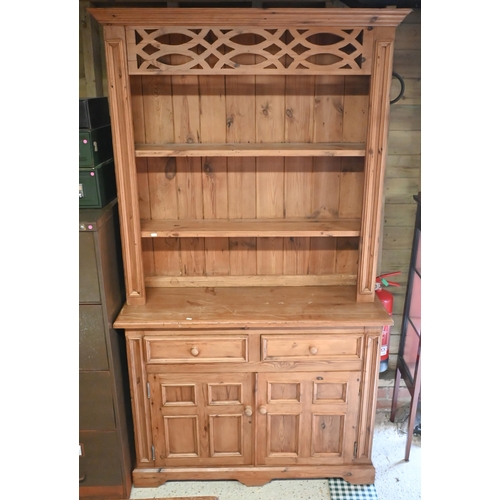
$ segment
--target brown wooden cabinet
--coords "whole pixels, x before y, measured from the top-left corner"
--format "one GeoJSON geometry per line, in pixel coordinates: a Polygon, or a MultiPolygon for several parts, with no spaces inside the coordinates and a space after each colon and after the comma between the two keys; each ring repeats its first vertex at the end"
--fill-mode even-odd
{"type": "Polygon", "coordinates": [[[133,446],[131,405],[126,393],[128,389],[128,378],[125,345],[122,333],[112,328],[112,324],[125,300],[123,273],[120,249],[118,211],[116,198],[102,209],[80,209],[79,214],[79,405],[80,472],[79,495],[81,499],[124,499],[129,497],[132,483],[131,476],[134,453],[133,446]]]}
{"type": "Polygon", "coordinates": [[[126,331],[137,459],[133,475],[135,486],[156,486],[170,479],[236,479],[250,486],[278,478],[339,476],[353,483],[373,483],[375,474],[371,453],[382,327],[393,322],[375,296],[381,210],[395,28],[410,11],[406,9],[369,9],[95,8],[89,12],[103,25],[120,213],[127,301],[113,325],[126,331]]]}

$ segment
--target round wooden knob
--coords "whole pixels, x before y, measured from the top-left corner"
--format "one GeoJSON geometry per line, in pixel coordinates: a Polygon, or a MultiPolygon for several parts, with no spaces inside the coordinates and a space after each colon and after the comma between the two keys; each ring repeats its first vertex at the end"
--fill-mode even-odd
{"type": "Polygon", "coordinates": [[[267,414],[267,410],[265,406],[260,406],[259,409],[259,413],[263,415],[267,414]]]}
{"type": "Polygon", "coordinates": [[[248,417],[252,416],[253,413],[252,408],[251,406],[246,406],[244,412],[244,414],[248,417]]]}
{"type": "Polygon", "coordinates": [[[198,356],[199,352],[199,350],[195,347],[193,347],[190,352],[194,356],[198,356]]]}
{"type": "Polygon", "coordinates": [[[317,347],[313,346],[310,346],[309,348],[309,352],[313,355],[317,354],[318,350],[317,347]]]}

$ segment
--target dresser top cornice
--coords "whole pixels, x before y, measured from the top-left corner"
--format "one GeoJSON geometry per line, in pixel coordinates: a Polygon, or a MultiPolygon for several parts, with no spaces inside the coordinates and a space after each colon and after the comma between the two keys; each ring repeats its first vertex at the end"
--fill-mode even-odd
{"type": "Polygon", "coordinates": [[[329,9],[299,8],[264,9],[254,8],[226,8],[222,9],[202,8],[88,8],[89,13],[100,23],[104,25],[139,26],[147,27],[166,26],[204,26],[233,27],[238,26],[265,27],[274,28],[335,26],[356,27],[365,27],[398,26],[412,9],[382,9],[358,8],[354,9],[334,8],[329,9]]]}

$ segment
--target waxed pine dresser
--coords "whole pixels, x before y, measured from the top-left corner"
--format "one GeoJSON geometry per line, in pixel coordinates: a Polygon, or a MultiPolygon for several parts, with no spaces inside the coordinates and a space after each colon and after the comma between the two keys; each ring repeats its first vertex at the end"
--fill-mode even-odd
{"type": "Polygon", "coordinates": [[[126,335],[136,454],[133,481],[137,487],[156,487],[167,480],[235,479],[247,485],[261,485],[275,478],[341,477],[352,483],[374,483],[375,472],[371,458],[382,327],[393,322],[375,295],[395,28],[409,14],[409,9],[92,8],[88,10],[103,27],[127,299],[113,326],[126,335]]]}

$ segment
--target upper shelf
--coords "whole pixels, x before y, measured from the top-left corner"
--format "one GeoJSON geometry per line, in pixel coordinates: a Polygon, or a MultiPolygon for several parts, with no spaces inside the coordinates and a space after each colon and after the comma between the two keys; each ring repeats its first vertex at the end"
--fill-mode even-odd
{"type": "Polygon", "coordinates": [[[135,151],[136,157],[212,157],[216,156],[225,157],[252,157],[289,156],[293,157],[300,156],[328,156],[365,157],[365,143],[237,143],[209,144],[193,143],[189,144],[183,143],[177,144],[135,144],[135,151]]]}
{"type": "Polygon", "coordinates": [[[235,220],[219,219],[202,219],[198,220],[141,220],[141,237],[285,237],[289,236],[300,237],[355,237],[360,235],[361,220],[357,219],[341,220],[300,220],[278,219],[239,219],[235,220]]]}

